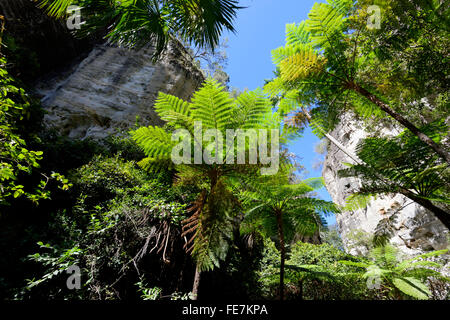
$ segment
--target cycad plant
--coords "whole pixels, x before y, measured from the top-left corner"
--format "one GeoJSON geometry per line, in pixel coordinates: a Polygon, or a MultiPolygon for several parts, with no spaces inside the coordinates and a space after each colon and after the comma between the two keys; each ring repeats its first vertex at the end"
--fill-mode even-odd
{"type": "Polygon", "coordinates": [[[286,253],[286,244],[293,240],[295,235],[309,236],[317,232],[324,223],[321,213],[333,213],[338,212],[338,209],[333,203],[314,198],[311,194],[314,190],[322,187],[323,183],[322,179],[315,178],[306,180],[296,184],[289,184],[288,175],[282,173],[272,176],[264,176],[244,182],[244,190],[241,195],[244,205],[249,209],[246,214],[242,227],[242,232],[252,232],[256,231],[261,233],[267,237],[277,237],[279,241],[281,263],[280,264],[280,277],[279,286],[280,300],[284,300],[284,280],[286,253]]]}
{"type": "Polygon", "coordinates": [[[120,0],[40,0],[40,5],[51,15],[59,18],[67,16],[67,10],[70,5],[77,5],[82,8],[82,16],[84,23],[76,34],[84,36],[107,30],[106,38],[123,46],[130,47],[138,47],[152,43],[155,47],[154,58],[158,58],[165,48],[168,41],[173,38],[179,38],[200,47],[209,47],[214,49],[218,43],[221,34],[224,29],[234,32],[233,19],[240,8],[235,0],[120,0]]]}
{"type": "MultiPolygon", "coordinates": [[[[352,0],[328,0],[327,3],[315,3],[309,14],[309,19],[298,24],[290,24],[286,26],[286,46],[273,50],[272,54],[274,63],[277,67],[278,77],[266,85],[267,92],[274,96],[282,96],[289,100],[284,104],[286,113],[297,110],[299,106],[316,106],[312,113],[316,121],[327,120],[319,124],[331,129],[339,113],[351,107],[356,113],[369,117],[386,114],[417,137],[448,163],[450,163],[450,153],[443,145],[435,141],[401,113],[397,109],[409,110],[409,106],[403,102],[394,107],[395,103],[384,98],[376,88],[371,86],[359,72],[373,66],[377,59],[371,55],[361,54],[360,41],[360,35],[363,29],[367,28],[366,23],[362,23],[362,13],[368,8],[360,6],[352,0]]],[[[294,118],[301,121],[306,116],[298,115],[294,118]]],[[[301,112],[305,112],[306,108],[302,108],[301,112]]]]}
{"type": "Polygon", "coordinates": [[[431,292],[426,284],[426,280],[431,277],[448,282],[450,279],[443,276],[438,270],[442,270],[442,264],[438,262],[427,260],[430,258],[445,254],[448,250],[435,251],[417,256],[413,258],[401,261],[398,250],[394,246],[387,245],[374,248],[370,254],[370,260],[366,262],[340,261],[342,264],[354,266],[367,269],[363,277],[367,279],[368,286],[372,289],[381,289],[383,287],[388,290],[390,297],[396,299],[401,299],[404,295],[422,300],[431,298],[431,292]]]}
{"type": "MultiPolygon", "coordinates": [[[[258,161],[248,164],[238,164],[236,160],[240,151],[249,151],[252,147],[250,142],[243,144],[239,150],[234,142],[225,148],[219,141],[221,136],[226,137],[228,130],[235,130],[235,136],[240,130],[255,129],[279,129],[279,118],[272,114],[270,103],[261,92],[245,92],[233,100],[218,82],[210,79],[194,94],[190,103],[173,96],[160,93],[154,107],[158,115],[167,123],[166,129],[152,126],[140,128],[133,132],[133,138],[148,156],[140,162],[141,166],[149,170],[157,170],[163,166],[169,166],[177,171],[178,183],[193,185],[199,188],[200,194],[189,210],[192,215],[183,222],[183,236],[186,241],[185,247],[188,252],[192,252],[197,264],[197,268],[193,290],[194,298],[197,294],[201,271],[210,270],[219,265],[219,260],[224,259],[232,233],[233,223],[239,204],[232,191],[233,181],[239,176],[258,174],[261,167],[258,161]],[[180,137],[184,148],[183,161],[172,161],[172,153],[177,153],[180,137]],[[206,138],[210,129],[217,133],[206,138]],[[203,159],[211,161],[204,164],[203,159]]],[[[286,137],[283,133],[279,136],[269,136],[268,141],[279,138],[282,143],[286,137]]],[[[279,150],[272,150],[278,155],[279,150]]]]}

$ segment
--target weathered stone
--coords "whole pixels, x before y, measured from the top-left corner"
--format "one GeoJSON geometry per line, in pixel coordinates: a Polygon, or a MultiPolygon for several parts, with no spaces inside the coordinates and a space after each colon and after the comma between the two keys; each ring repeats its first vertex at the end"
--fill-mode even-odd
{"type": "Polygon", "coordinates": [[[183,99],[189,99],[192,94],[200,85],[204,79],[202,74],[193,64],[184,48],[178,42],[172,42],[161,60],[153,64],[151,57],[152,50],[147,48],[137,51],[105,45],[97,45],[86,58],[67,72],[40,82],[36,87],[36,91],[42,98],[42,103],[47,113],[43,121],[49,126],[55,128],[61,133],[70,137],[83,139],[89,137],[99,139],[121,130],[127,130],[135,124],[138,115],[141,125],[162,125],[161,121],[153,110],[153,105],[159,92],[169,93],[183,99]]]}
{"type": "MultiPolygon", "coordinates": [[[[366,208],[351,212],[344,212],[336,216],[339,231],[347,251],[353,254],[367,254],[367,249],[363,246],[357,246],[353,235],[359,230],[367,233],[373,234],[380,220],[388,217],[398,210],[394,227],[395,231],[391,243],[401,250],[405,255],[415,255],[425,251],[445,249],[448,245],[449,230],[430,212],[402,195],[394,195],[390,196],[380,196],[370,202],[366,208]]],[[[355,163],[334,145],[330,143],[328,147],[328,153],[324,164],[322,173],[325,181],[326,187],[334,202],[340,205],[344,205],[347,197],[360,188],[360,180],[353,178],[342,178],[338,176],[338,171],[347,167],[342,163],[355,163]]],[[[362,139],[369,135],[362,127],[361,123],[355,120],[351,114],[345,114],[331,134],[347,148],[354,153],[357,145],[362,139]]],[[[391,135],[400,133],[394,127],[383,125],[378,130],[380,135],[391,135]]]]}

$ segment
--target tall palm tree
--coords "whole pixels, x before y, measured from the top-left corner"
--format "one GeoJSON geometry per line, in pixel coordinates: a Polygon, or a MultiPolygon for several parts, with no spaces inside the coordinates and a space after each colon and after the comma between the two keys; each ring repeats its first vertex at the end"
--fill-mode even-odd
{"type": "MultiPolygon", "coordinates": [[[[172,153],[179,144],[172,139],[171,133],[160,127],[142,127],[133,132],[133,138],[148,156],[138,164],[149,170],[157,170],[162,166],[169,166],[177,171],[178,183],[197,186],[201,190],[199,196],[189,209],[191,216],[183,222],[183,236],[186,240],[185,249],[194,256],[197,265],[192,294],[197,298],[201,272],[218,266],[220,260],[225,258],[239,204],[232,190],[237,178],[258,173],[261,165],[237,164],[238,153],[236,143],[229,149],[218,146],[216,136],[213,141],[207,141],[206,132],[211,129],[225,137],[228,130],[243,129],[279,129],[279,119],[272,115],[270,103],[261,92],[246,92],[233,99],[218,82],[208,79],[203,86],[195,93],[190,103],[173,96],[160,93],[155,105],[156,112],[167,124],[167,128],[175,129],[180,138],[188,138],[188,143],[185,149],[190,151],[199,148],[205,152],[209,150],[214,160],[209,164],[196,160],[196,155],[183,155],[184,163],[172,162],[172,153]],[[204,139],[197,138],[200,133],[204,139]],[[200,122],[203,127],[196,127],[200,122]],[[220,158],[228,161],[219,161],[220,158]]],[[[250,147],[247,143],[244,148],[248,151],[250,147]]],[[[285,138],[281,134],[281,142],[285,138]]]]}
{"type": "Polygon", "coordinates": [[[246,214],[243,225],[244,228],[250,226],[250,230],[258,230],[267,236],[277,236],[279,240],[280,254],[280,279],[279,284],[280,300],[284,300],[284,280],[286,253],[286,243],[293,239],[295,234],[299,234],[303,236],[314,235],[324,223],[320,213],[333,213],[338,212],[338,208],[332,203],[311,197],[311,192],[323,186],[323,178],[317,178],[309,179],[296,184],[289,184],[288,175],[282,174],[273,176],[261,177],[244,182],[244,190],[241,195],[245,205],[250,208],[246,214]]]}
{"type": "Polygon", "coordinates": [[[155,45],[154,59],[158,58],[164,50],[169,40],[175,38],[179,38],[199,47],[208,47],[214,49],[219,42],[220,36],[224,29],[234,32],[233,22],[237,11],[242,8],[237,5],[238,1],[233,0],[100,0],[38,0],[41,6],[52,16],[59,18],[67,16],[67,10],[70,5],[79,5],[82,9],[82,18],[85,22],[76,34],[83,36],[106,30],[106,38],[125,47],[139,47],[151,43],[155,45]]]}

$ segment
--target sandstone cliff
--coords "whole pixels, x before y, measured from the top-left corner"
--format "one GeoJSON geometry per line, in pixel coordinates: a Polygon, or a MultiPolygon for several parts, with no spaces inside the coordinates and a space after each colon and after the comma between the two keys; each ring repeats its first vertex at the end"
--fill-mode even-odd
{"type": "Polygon", "coordinates": [[[107,45],[97,45],[81,63],[75,65],[66,72],[42,81],[36,86],[36,91],[42,96],[42,103],[47,112],[44,121],[48,126],[55,128],[62,134],[75,138],[102,138],[119,130],[126,130],[135,124],[137,115],[141,125],[162,125],[161,121],[153,110],[153,104],[159,92],[169,93],[183,99],[189,99],[193,92],[200,86],[204,79],[202,74],[193,64],[185,49],[178,42],[172,42],[164,56],[160,61],[153,63],[151,59],[152,50],[148,48],[137,51],[114,47],[107,45]]]}
{"type": "MultiPolygon", "coordinates": [[[[336,216],[338,228],[347,251],[353,254],[366,254],[367,248],[361,242],[364,233],[373,234],[379,222],[397,212],[396,219],[393,223],[395,233],[390,242],[404,253],[410,255],[421,253],[425,251],[444,249],[448,244],[449,231],[432,213],[401,195],[393,195],[391,196],[380,196],[371,202],[367,208],[358,210],[354,212],[344,212],[336,216]]],[[[334,202],[340,205],[345,204],[345,199],[360,187],[360,182],[354,178],[338,178],[338,171],[345,168],[344,162],[351,163],[354,162],[334,145],[330,143],[328,147],[328,153],[324,164],[322,173],[328,190],[334,202]]],[[[354,153],[358,142],[368,135],[359,122],[354,120],[351,114],[346,114],[342,119],[338,126],[330,133],[348,149],[354,153]]],[[[385,126],[380,129],[380,134],[389,135],[398,133],[394,127],[385,126]]]]}

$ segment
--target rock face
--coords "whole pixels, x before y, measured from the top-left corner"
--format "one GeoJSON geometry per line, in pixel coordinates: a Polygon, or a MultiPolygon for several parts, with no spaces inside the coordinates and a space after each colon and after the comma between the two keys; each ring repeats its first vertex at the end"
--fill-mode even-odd
{"type": "MultiPolygon", "coordinates": [[[[407,255],[415,255],[425,251],[445,249],[448,244],[449,230],[427,210],[401,195],[379,197],[369,203],[368,207],[354,212],[344,212],[336,216],[339,231],[343,240],[346,251],[352,254],[367,254],[367,247],[362,245],[365,234],[374,233],[379,222],[397,212],[396,218],[392,223],[395,230],[391,243],[407,255]]],[[[338,178],[338,171],[345,168],[343,162],[352,163],[354,162],[334,145],[330,143],[328,149],[328,154],[324,164],[322,173],[325,181],[326,187],[334,202],[343,205],[346,198],[359,188],[360,184],[359,180],[354,178],[338,178]]],[[[343,144],[346,148],[354,153],[358,142],[368,135],[357,121],[352,120],[351,115],[344,115],[339,125],[330,134],[343,144]]],[[[388,126],[382,128],[380,134],[385,135],[398,134],[394,128],[388,126]]]]}
{"type": "Polygon", "coordinates": [[[48,126],[56,128],[60,133],[70,137],[83,139],[89,137],[100,139],[121,129],[126,130],[135,124],[137,115],[140,119],[139,125],[162,125],[161,121],[153,110],[153,105],[159,91],[175,95],[183,99],[188,99],[204,80],[202,73],[193,65],[186,51],[180,44],[172,42],[160,62],[153,63],[151,59],[152,49],[143,49],[136,51],[104,45],[97,45],[81,63],[74,65],[66,72],[42,81],[36,87],[36,91],[42,98],[42,103],[47,112],[44,121],[48,126]]]}
{"type": "Polygon", "coordinates": [[[6,22],[5,40],[13,42],[20,52],[11,52],[13,56],[24,56],[18,67],[12,73],[22,80],[26,80],[41,99],[44,108],[47,112],[44,119],[45,124],[56,129],[60,133],[69,137],[83,139],[89,137],[100,139],[119,130],[126,130],[136,122],[136,116],[140,117],[140,125],[162,125],[152,108],[159,91],[177,96],[183,99],[188,99],[204,80],[203,74],[193,63],[191,57],[180,43],[172,40],[162,59],[155,63],[151,60],[152,48],[147,48],[137,51],[120,48],[104,44],[100,34],[82,40],[74,38],[67,29],[64,21],[48,17],[45,12],[37,7],[37,2],[30,0],[0,0],[0,15],[5,16],[6,22]],[[36,78],[44,73],[44,78],[36,78]]]}

